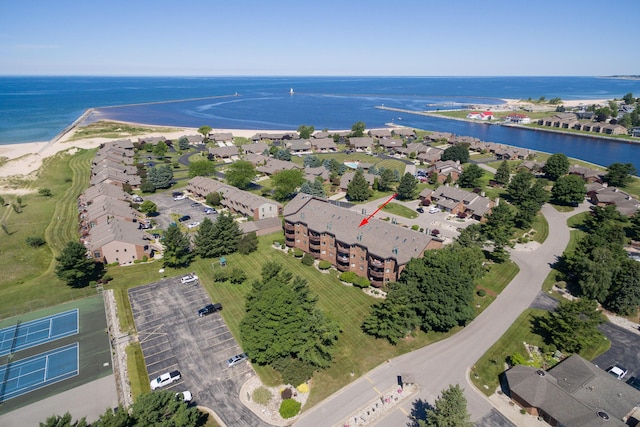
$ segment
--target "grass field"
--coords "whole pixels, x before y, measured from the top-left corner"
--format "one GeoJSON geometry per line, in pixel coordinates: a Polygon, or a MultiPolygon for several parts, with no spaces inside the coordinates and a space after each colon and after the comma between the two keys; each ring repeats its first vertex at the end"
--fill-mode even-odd
{"type": "Polygon", "coordinates": [[[413,219],[418,217],[418,213],[415,211],[397,203],[391,202],[382,208],[383,211],[387,212],[407,218],[413,219]]]}
{"type": "Polygon", "coordinates": [[[474,294],[475,316],[477,316],[493,302],[498,294],[504,289],[519,272],[519,268],[513,261],[508,261],[498,264],[490,264],[488,270],[482,278],[477,281],[476,290],[484,290],[487,294],[481,297],[476,293],[474,294]]]}
{"type": "Polygon", "coordinates": [[[94,137],[98,136],[106,138],[127,138],[133,136],[157,132],[171,132],[180,130],[164,127],[134,126],[122,123],[104,121],[100,121],[84,126],[78,127],[73,135],[68,141],[72,141],[94,137]]]}
{"type": "MultiPolygon", "coordinates": [[[[0,263],[3,273],[0,277],[0,318],[34,310],[92,294],[96,291],[92,289],[71,289],[54,275],[55,258],[67,242],[78,239],[77,196],[86,189],[90,172],[90,160],[94,157],[95,150],[82,150],[78,153],[73,155],[61,153],[45,161],[45,166],[39,172],[34,180],[23,183],[22,212],[17,214],[11,207],[3,207],[2,220],[10,234],[3,233],[0,243],[0,263]],[[37,248],[32,248],[25,243],[25,239],[32,236],[45,238],[47,244],[37,248]],[[52,193],[51,197],[40,196],[37,191],[41,188],[48,188],[52,193]]],[[[15,196],[3,195],[7,203],[15,203],[15,196]]]]}

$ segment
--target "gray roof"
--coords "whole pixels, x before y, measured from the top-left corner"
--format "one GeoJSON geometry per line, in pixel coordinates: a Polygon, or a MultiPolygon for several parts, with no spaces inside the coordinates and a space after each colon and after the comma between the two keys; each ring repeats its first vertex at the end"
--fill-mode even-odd
{"type": "Polygon", "coordinates": [[[391,130],[385,128],[383,129],[373,129],[369,130],[368,134],[372,137],[377,138],[391,138],[391,130]]]}
{"type": "Polygon", "coordinates": [[[87,212],[85,216],[85,220],[93,221],[106,215],[112,217],[116,217],[133,219],[138,217],[139,213],[130,207],[129,203],[123,201],[110,198],[106,196],[98,196],[93,204],[86,207],[87,212]]]}
{"type": "MultiPolygon", "coordinates": [[[[342,176],[340,180],[340,188],[342,189],[346,189],[349,184],[353,179],[355,175],[356,172],[347,172],[342,175],[342,176]]],[[[364,176],[369,185],[373,185],[375,179],[375,175],[367,173],[365,173],[364,176]]]]}
{"type": "Polygon", "coordinates": [[[121,186],[113,184],[103,182],[96,185],[92,186],[86,189],[84,193],[80,195],[80,199],[85,203],[91,202],[97,197],[103,195],[116,199],[121,200],[127,200],[127,194],[123,191],[121,186]]]}
{"type": "Polygon", "coordinates": [[[209,148],[209,153],[210,153],[215,156],[220,157],[226,157],[237,156],[239,153],[237,146],[233,145],[234,146],[215,147],[209,148]]]}
{"type": "Polygon", "coordinates": [[[262,166],[259,166],[255,169],[259,172],[264,173],[268,175],[272,175],[283,170],[297,169],[301,169],[301,167],[289,161],[286,161],[273,158],[267,158],[266,164],[262,166]]]}
{"type": "Polygon", "coordinates": [[[223,133],[210,133],[209,136],[210,139],[217,142],[219,141],[224,142],[228,141],[232,142],[233,140],[233,134],[231,133],[227,133],[221,132],[223,133]]]}
{"type": "Polygon", "coordinates": [[[319,233],[328,233],[334,235],[336,239],[346,244],[366,247],[369,252],[383,259],[396,259],[399,264],[405,264],[412,258],[421,257],[432,239],[427,235],[374,218],[370,219],[367,225],[359,227],[364,216],[356,212],[336,206],[323,199],[317,198],[300,192],[296,197],[287,204],[284,209],[285,220],[294,223],[304,223],[310,229],[319,233]]]}
{"type": "Polygon", "coordinates": [[[117,218],[111,218],[106,223],[98,225],[90,229],[89,237],[86,239],[89,243],[89,247],[92,251],[96,250],[109,243],[114,241],[123,242],[143,246],[148,245],[148,237],[143,231],[139,229],[139,224],[117,218]]]}
{"type": "MultiPolygon", "coordinates": [[[[226,206],[229,205],[238,208],[237,204],[241,204],[252,210],[257,209],[265,204],[271,204],[280,208],[281,205],[277,202],[237,188],[224,183],[220,181],[205,177],[198,176],[189,180],[189,188],[197,187],[204,190],[201,195],[206,196],[206,194],[217,192],[223,195],[222,205],[226,206]]],[[[243,213],[248,214],[251,212],[244,212],[243,213]]]]}
{"type": "Polygon", "coordinates": [[[286,144],[287,148],[292,151],[310,151],[311,149],[311,143],[309,140],[305,139],[300,139],[302,140],[296,140],[286,144]]]}
{"type": "Polygon", "coordinates": [[[316,138],[311,140],[311,144],[314,149],[319,150],[333,149],[337,149],[337,147],[333,139],[333,138],[326,137],[328,138],[320,138],[316,137],[316,138]]]}
{"type": "Polygon", "coordinates": [[[359,147],[372,147],[373,145],[373,138],[369,137],[353,137],[349,138],[349,144],[354,147],[358,148],[359,147]]]}
{"type": "Polygon", "coordinates": [[[269,149],[269,147],[266,143],[262,142],[254,142],[256,143],[242,145],[241,147],[244,152],[247,153],[258,154],[262,154],[264,151],[269,149]]]}
{"type": "Polygon", "coordinates": [[[577,355],[572,355],[547,372],[527,366],[516,365],[505,373],[511,391],[519,396],[532,406],[543,410],[566,427],[625,426],[621,420],[640,402],[640,392],[584,359],[577,355]],[[606,412],[610,418],[607,422],[595,414],[599,410],[606,412]]]}

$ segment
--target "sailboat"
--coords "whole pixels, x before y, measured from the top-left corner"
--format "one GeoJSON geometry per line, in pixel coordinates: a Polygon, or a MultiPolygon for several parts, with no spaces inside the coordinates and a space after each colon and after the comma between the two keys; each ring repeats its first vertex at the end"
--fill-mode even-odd
{"type": "Polygon", "coordinates": [[[294,94],[294,90],[295,89],[291,88],[289,93],[291,94],[289,95],[293,95],[294,94]]]}

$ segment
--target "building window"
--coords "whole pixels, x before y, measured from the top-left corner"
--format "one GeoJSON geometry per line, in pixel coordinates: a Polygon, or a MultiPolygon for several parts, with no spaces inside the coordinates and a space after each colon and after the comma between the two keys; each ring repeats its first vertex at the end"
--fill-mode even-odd
{"type": "Polygon", "coordinates": [[[355,264],[351,264],[351,267],[355,268],[356,265],[355,264]]]}
{"type": "Polygon", "coordinates": [[[116,253],[119,252],[119,249],[116,249],[115,253],[116,251],[116,253]]]}
{"type": "Polygon", "coordinates": [[[322,249],[321,254],[326,254],[326,252],[327,251],[323,250],[322,249]]]}
{"type": "Polygon", "coordinates": [[[127,252],[127,249],[125,247],[124,252],[127,252]]]}
{"type": "Polygon", "coordinates": [[[388,268],[386,268],[386,273],[389,273],[390,271],[390,269],[388,268]]]}
{"type": "Polygon", "coordinates": [[[94,258],[100,258],[100,253],[99,251],[95,251],[94,254],[94,258]]]}

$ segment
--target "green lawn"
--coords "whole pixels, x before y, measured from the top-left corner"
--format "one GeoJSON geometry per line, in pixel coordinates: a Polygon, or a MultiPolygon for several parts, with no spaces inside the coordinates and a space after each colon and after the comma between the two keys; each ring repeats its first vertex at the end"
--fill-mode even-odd
{"type": "Polygon", "coordinates": [[[407,218],[413,219],[418,217],[418,213],[415,211],[397,203],[391,202],[382,208],[383,211],[387,212],[407,218]]]}
{"type": "Polygon", "coordinates": [[[498,294],[504,289],[519,272],[519,267],[513,261],[508,261],[498,264],[491,264],[487,267],[487,271],[483,277],[477,281],[476,291],[474,295],[475,315],[476,317],[493,302],[498,294]],[[485,291],[486,295],[481,297],[476,293],[481,289],[485,291]]]}

